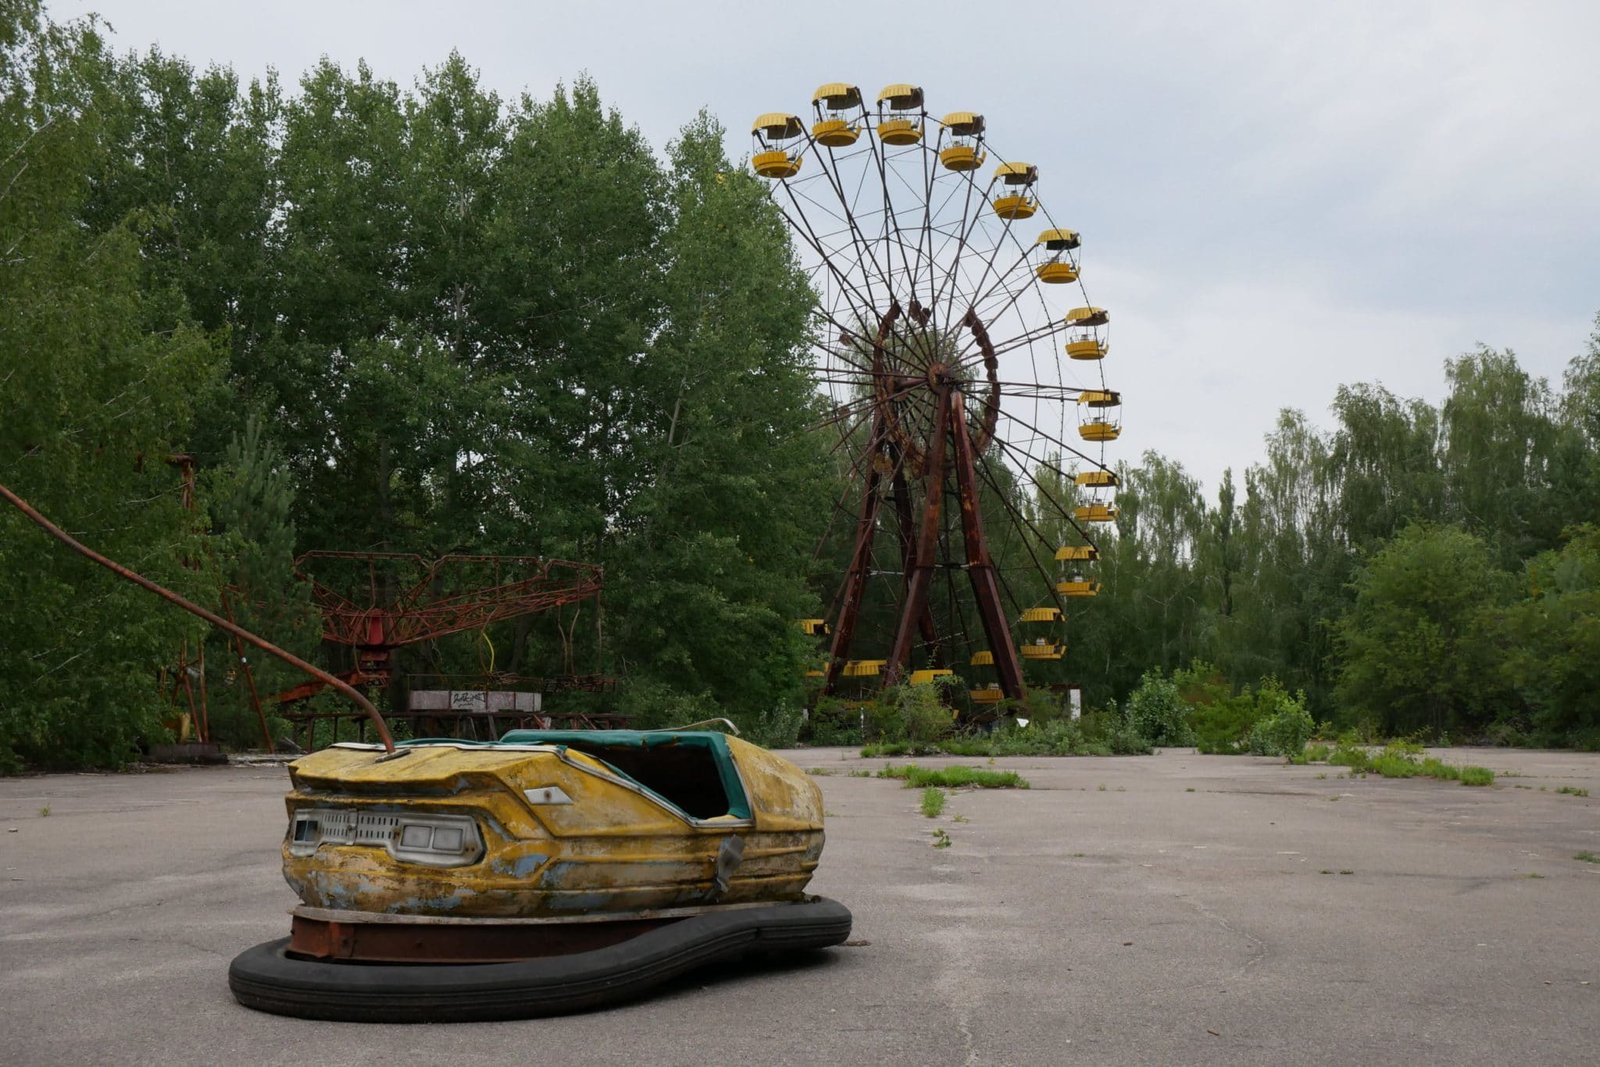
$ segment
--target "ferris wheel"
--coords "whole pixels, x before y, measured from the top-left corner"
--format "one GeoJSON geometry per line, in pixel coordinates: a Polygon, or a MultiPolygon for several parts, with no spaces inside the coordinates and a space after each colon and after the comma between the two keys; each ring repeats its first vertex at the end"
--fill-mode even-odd
{"type": "Polygon", "coordinates": [[[853,522],[853,548],[826,618],[802,621],[806,631],[829,641],[827,663],[814,672],[829,695],[844,687],[926,680],[962,668],[974,709],[1027,695],[1026,661],[1062,660],[1066,650],[1064,598],[1094,596],[1095,527],[1116,522],[1116,477],[1105,450],[1121,433],[1121,396],[1105,382],[1110,314],[1090,302],[1081,277],[1081,236],[1052,217],[1040,200],[1036,165],[992,152],[984,115],[961,110],[933,118],[917,85],[889,84],[869,103],[855,84],[828,83],[815,90],[809,117],[774,111],[754,120],[751,163],[790,225],[818,298],[811,341],[816,381],[831,403],[831,426],[848,461],[853,486],[841,508],[853,522]],[[863,615],[876,612],[893,636],[882,649],[860,649],[863,615]],[[1026,546],[1026,565],[997,565],[996,542],[1026,546]]]}

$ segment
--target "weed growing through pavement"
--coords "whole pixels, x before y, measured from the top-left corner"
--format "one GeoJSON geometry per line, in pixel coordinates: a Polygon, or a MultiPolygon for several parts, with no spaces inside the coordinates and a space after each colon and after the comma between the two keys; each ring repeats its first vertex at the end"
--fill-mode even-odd
{"type": "Polygon", "coordinates": [[[924,816],[930,818],[935,818],[944,812],[946,800],[946,794],[937,787],[931,786],[924,788],[921,797],[921,811],[924,816]]]}
{"type": "Polygon", "coordinates": [[[807,768],[805,773],[812,776],[830,776],[838,773],[834,769],[819,767],[807,768]]]}
{"type": "Polygon", "coordinates": [[[952,841],[948,834],[941,828],[933,830],[933,835],[932,847],[938,849],[951,847],[952,841]]]}
{"type": "Polygon", "coordinates": [[[40,817],[48,817],[51,813],[51,808],[47,805],[41,807],[38,813],[40,817]]]}
{"type": "Polygon", "coordinates": [[[949,788],[972,787],[1029,789],[1029,783],[1014,771],[996,771],[973,767],[927,768],[909,764],[904,766],[887,765],[877,773],[877,777],[902,779],[907,788],[925,788],[931,786],[949,788]]]}
{"type": "Polygon", "coordinates": [[[872,777],[872,771],[858,769],[856,770],[851,770],[848,776],[854,778],[868,778],[872,777]]]}
{"type": "Polygon", "coordinates": [[[1590,851],[1580,851],[1574,855],[1574,859],[1584,862],[1600,864],[1600,855],[1590,851]]]}
{"type": "Polygon", "coordinates": [[[1328,763],[1349,768],[1347,776],[1371,774],[1395,778],[1428,777],[1444,780],[1453,780],[1467,786],[1488,786],[1494,781],[1495,773],[1486,767],[1451,765],[1433,757],[1422,757],[1420,745],[1398,742],[1388,745],[1375,755],[1360,745],[1341,743],[1328,757],[1328,763]]]}
{"type": "Polygon", "coordinates": [[[1567,786],[1563,786],[1555,789],[1555,793],[1580,797],[1587,797],[1590,795],[1589,790],[1585,788],[1567,786]]]}

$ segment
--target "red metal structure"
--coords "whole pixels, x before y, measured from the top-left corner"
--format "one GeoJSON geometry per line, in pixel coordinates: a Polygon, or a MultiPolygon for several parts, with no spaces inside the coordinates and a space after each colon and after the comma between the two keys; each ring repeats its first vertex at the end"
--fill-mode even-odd
{"type": "MultiPolygon", "coordinates": [[[[353,664],[337,674],[351,685],[374,687],[386,686],[393,677],[395,650],[526,615],[541,613],[599,597],[604,575],[599,565],[538,557],[452,554],[431,560],[413,554],[323,551],[304,554],[295,562],[298,573],[312,584],[313,598],[321,610],[323,641],[352,650],[353,664]]],[[[271,698],[281,705],[307,699],[325,686],[314,679],[271,698]]]]}

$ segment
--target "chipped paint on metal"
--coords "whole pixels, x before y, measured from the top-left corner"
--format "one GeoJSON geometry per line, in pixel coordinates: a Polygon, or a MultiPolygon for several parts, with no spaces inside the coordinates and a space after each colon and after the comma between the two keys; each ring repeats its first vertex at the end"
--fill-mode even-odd
{"type": "Polygon", "coordinates": [[[728,744],[750,803],[751,817],[693,818],[630,781],[624,785],[608,765],[575,749],[536,745],[503,749],[417,746],[405,760],[377,764],[374,752],[348,748],[326,749],[291,764],[294,789],[286,799],[291,823],[297,809],[335,806],[398,814],[469,815],[476,820],[486,847],[480,861],[447,868],[396,860],[384,846],[324,843],[308,855],[294,856],[284,847],[284,877],[306,905],[337,910],[464,917],[533,917],[792,899],[802,896],[820,857],[823,840],[821,792],[793,763],[731,737],[728,744]],[[718,857],[734,835],[743,841],[742,857],[719,892],[718,857]],[[559,789],[572,804],[538,803],[526,792],[559,789]]]}

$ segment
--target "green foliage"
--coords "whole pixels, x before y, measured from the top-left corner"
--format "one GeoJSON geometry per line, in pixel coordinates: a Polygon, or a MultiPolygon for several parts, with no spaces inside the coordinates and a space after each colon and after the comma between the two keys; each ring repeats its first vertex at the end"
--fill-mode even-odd
{"type": "Polygon", "coordinates": [[[1297,757],[1303,753],[1307,742],[1315,732],[1315,724],[1304,706],[1304,696],[1291,697],[1278,686],[1275,679],[1267,679],[1256,693],[1256,708],[1271,707],[1269,711],[1255,722],[1249,733],[1248,746],[1251,753],[1257,755],[1297,757]]]}
{"type": "Polygon", "coordinates": [[[1482,767],[1447,764],[1437,758],[1421,756],[1421,746],[1412,742],[1393,742],[1375,753],[1362,746],[1342,741],[1328,759],[1329,764],[1349,767],[1351,774],[1372,774],[1396,778],[1426,777],[1457,781],[1466,786],[1486,786],[1492,784],[1495,776],[1492,770],[1482,767]]]}
{"type": "Polygon", "coordinates": [[[887,765],[877,773],[877,777],[902,779],[906,788],[920,788],[937,787],[951,789],[972,786],[989,789],[1004,788],[1028,789],[1030,784],[1016,772],[987,770],[981,768],[958,766],[939,768],[927,768],[909,764],[900,766],[887,765]]]}
{"type": "Polygon", "coordinates": [[[797,705],[780,704],[759,711],[742,727],[744,739],[765,748],[792,748],[797,744],[803,724],[803,710],[797,705]]]}
{"type": "Polygon", "coordinates": [[[1185,746],[1195,744],[1195,734],[1188,721],[1191,708],[1181,697],[1177,683],[1157,670],[1146,672],[1126,703],[1129,726],[1150,744],[1157,746],[1185,746]]]}
{"type": "Polygon", "coordinates": [[[1585,524],[1568,530],[1562,548],[1541,553],[1526,564],[1526,598],[1503,608],[1491,623],[1498,647],[1503,651],[1502,675],[1516,693],[1527,717],[1527,730],[1537,743],[1553,744],[1565,739],[1584,747],[1583,738],[1600,738],[1600,706],[1593,695],[1600,690],[1600,527],[1585,524]]]}
{"type": "MultiPolygon", "coordinates": [[[[0,479],[85,543],[204,603],[216,603],[216,575],[183,564],[198,557],[198,518],[183,511],[179,478],[166,459],[181,450],[193,420],[193,397],[215,374],[219,353],[209,337],[185,325],[160,333],[146,331],[155,300],[141,290],[141,249],[134,226],[121,223],[96,233],[81,223],[92,180],[108,159],[107,115],[116,109],[112,65],[93,19],[60,28],[42,18],[37,5],[24,2],[0,9],[0,354],[0,479]]],[[[200,629],[187,617],[55,544],[8,506],[0,505],[0,645],[0,770],[119,765],[135,757],[144,743],[165,738],[156,674],[200,629]]]]}
{"type": "Polygon", "coordinates": [[[924,816],[930,818],[935,818],[944,812],[946,801],[946,793],[940,788],[930,786],[923,789],[920,804],[921,811],[924,816]]]}
{"type": "Polygon", "coordinates": [[[1459,529],[1412,524],[1369,559],[1356,581],[1356,604],[1337,629],[1343,664],[1337,692],[1348,713],[1373,717],[1390,736],[1420,729],[1454,734],[1487,721],[1496,703],[1492,680],[1497,674],[1501,657],[1492,636],[1492,611],[1503,603],[1510,591],[1510,577],[1496,569],[1482,540],[1459,529]]]}

